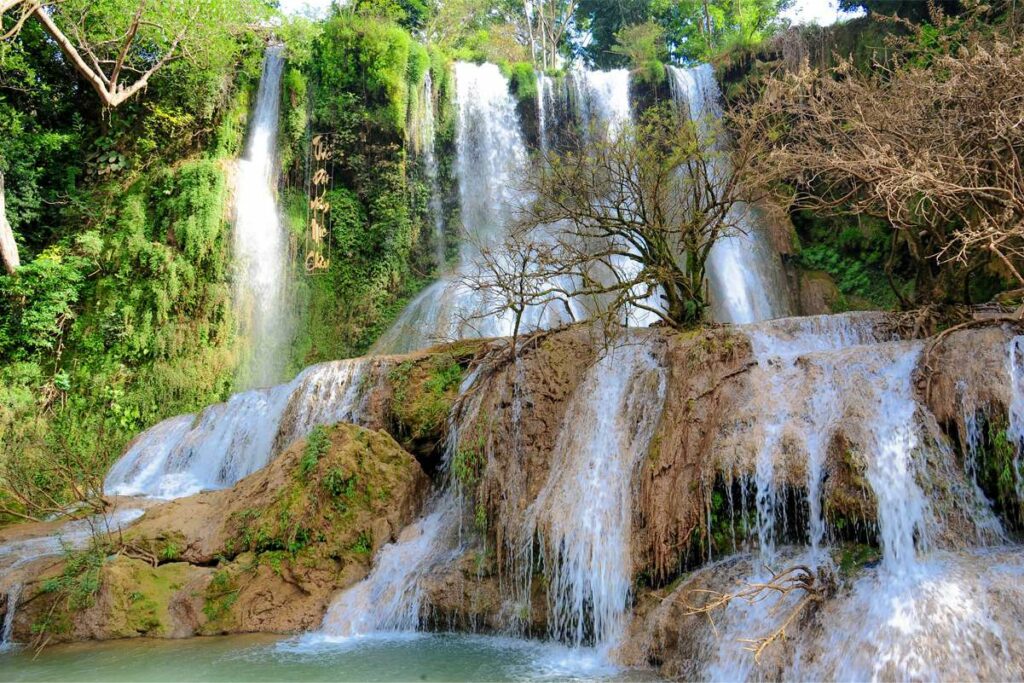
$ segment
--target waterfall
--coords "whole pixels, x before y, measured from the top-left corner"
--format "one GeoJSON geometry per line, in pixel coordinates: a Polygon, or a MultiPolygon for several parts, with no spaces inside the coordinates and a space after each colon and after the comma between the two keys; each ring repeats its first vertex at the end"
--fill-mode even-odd
{"type": "Polygon", "coordinates": [[[631,103],[629,93],[629,71],[625,69],[606,71],[595,71],[578,68],[571,72],[570,77],[573,89],[577,120],[586,128],[596,125],[604,126],[607,134],[613,139],[632,119],[631,103]]]}
{"type": "Polygon", "coordinates": [[[1024,452],[1024,336],[1015,336],[1009,344],[1008,349],[1007,371],[1009,375],[1011,391],[1011,399],[1009,407],[1007,437],[1016,450],[1013,461],[1014,481],[1018,499],[1024,500],[1024,468],[1022,468],[1022,452],[1024,452]]]}
{"type": "Polygon", "coordinates": [[[386,371],[379,362],[362,358],[325,363],[308,368],[291,382],[268,388],[251,390],[232,396],[227,402],[210,406],[197,415],[177,416],[161,422],[137,437],[107,475],[103,489],[110,495],[139,495],[167,499],[191,495],[203,490],[225,488],[265,466],[271,459],[294,441],[308,434],[316,425],[349,422],[360,424],[367,411],[365,403],[373,386],[373,378],[386,371]]]}
{"type": "MultiPolygon", "coordinates": [[[[707,268],[714,318],[721,322],[746,323],[780,317],[787,314],[785,282],[778,256],[770,245],[765,225],[758,221],[757,208],[745,205],[733,207],[735,223],[740,226],[737,233],[720,238],[709,254],[707,268]]],[[[722,114],[719,103],[721,96],[711,65],[705,64],[690,69],[668,66],[673,97],[680,107],[686,107],[690,117],[704,134],[722,136],[715,128],[722,114]]],[[[716,162],[724,167],[718,170],[721,177],[727,173],[727,157],[716,162]]]]}
{"type": "Polygon", "coordinates": [[[247,358],[242,367],[239,383],[242,387],[266,386],[279,381],[288,361],[291,324],[287,299],[287,278],[289,251],[288,239],[281,222],[276,200],[277,168],[275,162],[283,64],[283,46],[272,46],[267,48],[255,107],[253,111],[245,155],[239,162],[235,194],[235,227],[233,235],[235,266],[235,307],[241,333],[247,345],[247,358]]]}
{"type": "MultiPolygon", "coordinates": [[[[525,556],[531,556],[534,539],[539,539],[548,588],[549,628],[552,637],[578,647],[592,641],[607,655],[621,642],[632,589],[633,575],[630,551],[633,473],[646,453],[660,417],[666,386],[666,373],[647,345],[634,341],[609,350],[588,372],[570,400],[554,450],[547,482],[527,511],[520,538],[525,556]]],[[[532,571],[532,561],[526,561],[524,571],[532,571]]]]}
{"type": "Polygon", "coordinates": [[[421,157],[430,192],[429,208],[433,224],[433,233],[435,253],[435,263],[439,269],[445,266],[445,222],[435,145],[436,138],[435,109],[431,71],[427,69],[414,101],[414,106],[410,106],[410,131],[415,151],[421,157]]]}
{"type": "MultiPolygon", "coordinates": [[[[506,336],[512,333],[513,318],[510,312],[492,312],[496,304],[480,292],[473,292],[458,281],[460,277],[471,272],[478,254],[475,244],[494,245],[502,239],[513,220],[515,211],[525,200],[518,188],[527,165],[527,152],[509,83],[495,64],[473,64],[460,62],[455,65],[457,119],[455,168],[458,178],[463,233],[469,238],[462,242],[456,271],[430,286],[408,305],[391,329],[378,340],[373,349],[374,353],[401,353],[429,346],[437,342],[469,337],[506,336]]],[[[525,329],[547,326],[561,319],[559,312],[546,309],[529,311],[523,324],[525,329]]]]}
{"type": "Polygon", "coordinates": [[[542,154],[546,154],[550,146],[548,138],[548,123],[551,113],[553,102],[553,83],[550,77],[540,72],[536,74],[537,86],[538,130],[539,145],[542,154]]]}
{"type": "Polygon", "coordinates": [[[459,498],[451,490],[436,495],[425,515],[402,531],[398,539],[382,548],[375,560],[373,569],[368,577],[351,588],[342,592],[331,604],[323,620],[322,634],[330,638],[345,638],[383,632],[415,631],[418,627],[423,598],[422,579],[437,566],[457,558],[459,549],[458,534],[461,506],[459,498]]]}

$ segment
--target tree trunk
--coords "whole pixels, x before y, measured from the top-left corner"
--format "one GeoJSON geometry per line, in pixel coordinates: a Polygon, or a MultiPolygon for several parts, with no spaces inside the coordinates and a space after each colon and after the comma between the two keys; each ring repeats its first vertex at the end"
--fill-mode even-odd
{"type": "Polygon", "coordinates": [[[0,257],[8,274],[12,274],[20,265],[19,255],[12,229],[6,217],[5,197],[4,186],[4,176],[0,171],[0,257]]]}

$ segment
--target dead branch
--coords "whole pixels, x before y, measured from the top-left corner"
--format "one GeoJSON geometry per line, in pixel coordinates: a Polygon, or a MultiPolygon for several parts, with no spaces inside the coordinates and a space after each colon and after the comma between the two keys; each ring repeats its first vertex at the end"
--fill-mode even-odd
{"type": "Polygon", "coordinates": [[[691,589],[682,596],[665,598],[683,605],[687,616],[704,615],[718,638],[718,632],[713,616],[715,612],[726,609],[734,601],[739,600],[751,605],[761,602],[773,596],[780,598],[775,610],[784,608],[781,598],[795,592],[803,592],[799,600],[785,611],[776,628],[761,637],[740,640],[758,661],[767,648],[774,643],[785,641],[788,629],[827,599],[835,590],[835,576],[828,570],[822,567],[815,571],[804,565],[795,565],[774,574],[767,582],[751,582],[736,592],[726,593],[704,589],[691,589]],[[693,605],[687,598],[693,594],[708,596],[708,600],[701,605],[693,605]]]}

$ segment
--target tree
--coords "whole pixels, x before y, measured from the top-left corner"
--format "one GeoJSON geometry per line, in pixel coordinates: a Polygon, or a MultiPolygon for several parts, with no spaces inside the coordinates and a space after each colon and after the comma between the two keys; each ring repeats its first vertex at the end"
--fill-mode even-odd
{"type": "Polygon", "coordinates": [[[558,319],[568,322],[577,320],[573,299],[576,294],[570,278],[563,274],[563,264],[558,261],[557,243],[546,239],[537,230],[511,230],[499,244],[484,244],[470,236],[465,237],[476,253],[469,270],[460,277],[456,284],[476,294],[481,304],[477,309],[469,312],[469,319],[461,321],[470,325],[475,321],[511,316],[512,328],[510,348],[512,355],[516,354],[519,338],[529,320],[537,324],[546,319],[558,319]]]}
{"type": "MultiPolygon", "coordinates": [[[[260,16],[257,0],[0,0],[1,39],[14,40],[29,19],[37,22],[61,52],[67,62],[94,90],[103,108],[116,108],[145,90],[156,73],[177,61],[187,61],[201,68],[224,69],[236,53],[235,34],[260,16]]],[[[5,215],[0,219],[0,255],[9,273],[18,267],[19,259],[11,227],[5,215]]],[[[3,192],[0,188],[0,214],[3,208],[3,192]]]]}
{"type": "Polygon", "coordinates": [[[623,28],[615,34],[616,42],[611,48],[611,52],[626,57],[631,68],[637,76],[649,83],[661,83],[665,77],[665,69],[663,63],[668,54],[663,27],[652,21],[623,28]]]}
{"type": "Polygon", "coordinates": [[[549,152],[543,168],[527,186],[536,199],[524,213],[516,230],[532,232],[545,229],[557,243],[540,267],[547,282],[574,283],[571,295],[619,320],[634,312],[655,316],[668,325],[679,327],[701,320],[706,306],[705,267],[711,249],[720,237],[738,232],[743,222],[744,200],[754,200],[747,192],[752,159],[765,150],[761,139],[742,135],[734,141],[731,154],[718,121],[693,122],[676,108],[665,105],[648,109],[636,124],[625,125],[613,138],[594,131],[570,144],[567,152],[549,152]]]}
{"type": "Polygon", "coordinates": [[[19,18],[5,36],[12,37],[29,17],[39,22],[59,47],[69,62],[96,92],[103,106],[113,108],[132,98],[147,87],[153,75],[170,62],[183,59],[198,62],[215,59],[218,52],[237,30],[258,17],[256,3],[249,0],[60,0],[56,2],[40,2],[36,0],[0,0],[0,16],[10,11],[20,12],[19,18]]]}
{"type": "Polygon", "coordinates": [[[526,36],[535,65],[544,70],[558,67],[558,58],[565,36],[573,21],[576,11],[578,0],[523,0],[523,16],[526,36]]]}
{"type": "Polygon", "coordinates": [[[780,14],[792,4],[791,0],[669,0],[652,0],[652,14],[665,27],[674,57],[683,61],[708,61],[716,54],[731,47],[756,45],[785,24],[780,14]]]}
{"type": "Polygon", "coordinates": [[[971,276],[984,270],[999,272],[1024,288],[1024,127],[1024,102],[1019,85],[1024,79],[1024,50],[1019,43],[976,34],[949,53],[908,50],[891,65],[865,73],[845,62],[825,73],[809,69],[769,79],[760,97],[748,105],[742,125],[775,142],[769,154],[757,160],[760,178],[775,185],[780,196],[798,208],[840,215],[864,215],[882,218],[892,227],[891,252],[887,269],[908,258],[915,272],[915,294],[919,302],[969,300],[971,276]]]}
{"type": "Polygon", "coordinates": [[[8,274],[12,274],[20,266],[20,261],[16,242],[15,241],[12,229],[7,219],[6,214],[4,183],[4,177],[2,172],[0,172],[0,258],[8,274]]]}

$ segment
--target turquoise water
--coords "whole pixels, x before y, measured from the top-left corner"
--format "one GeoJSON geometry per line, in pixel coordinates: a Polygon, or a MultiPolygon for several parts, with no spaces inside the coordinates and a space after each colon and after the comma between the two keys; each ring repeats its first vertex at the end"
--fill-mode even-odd
{"type": "Polygon", "coordinates": [[[286,639],[264,636],[240,636],[161,640],[136,639],[49,647],[33,661],[31,651],[0,653],[0,680],[7,681],[355,681],[427,681],[594,680],[635,681],[656,679],[651,671],[617,669],[602,662],[593,651],[509,638],[447,634],[400,634],[331,641],[315,636],[286,639]]]}

